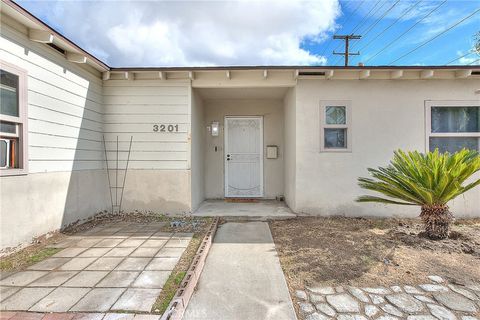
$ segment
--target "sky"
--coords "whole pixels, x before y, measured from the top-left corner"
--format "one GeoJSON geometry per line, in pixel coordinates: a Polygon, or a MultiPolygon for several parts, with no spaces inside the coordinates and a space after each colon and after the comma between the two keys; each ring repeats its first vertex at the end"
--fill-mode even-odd
{"type": "Polygon", "coordinates": [[[33,14],[84,49],[112,67],[163,66],[218,66],[253,65],[344,65],[343,57],[332,52],[344,52],[344,41],[331,39],[334,34],[354,34],[362,36],[360,40],[351,40],[349,51],[360,55],[350,57],[350,65],[361,63],[368,65],[480,65],[480,55],[473,51],[475,34],[480,31],[480,0],[328,0],[306,1],[293,0],[185,1],[162,0],[154,1],[41,1],[22,1],[17,2],[33,14]]]}

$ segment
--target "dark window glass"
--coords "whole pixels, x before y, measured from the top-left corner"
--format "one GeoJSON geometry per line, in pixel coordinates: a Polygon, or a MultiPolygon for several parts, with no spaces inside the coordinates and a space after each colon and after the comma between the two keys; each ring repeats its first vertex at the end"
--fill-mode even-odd
{"type": "Polygon", "coordinates": [[[432,133],[445,133],[468,132],[480,132],[480,107],[431,107],[431,127],[432,133]]]}
{"type": "Polygon", "coordinates": [[[19,78],[18,76],[0,69],[0,114],[5,115],[19,117],[19,103],[18,90],[19,78]]]}
{"type": "Polygon", "coordinates": [[[4,133],[15,134],[17,133],[17,124],[9,122],[0,121],[0,133],[4,133]]]}
{"type": "Polygon", "coordinates": [[[429,147],[431,152],[438,148],[440,152],[445,152],[454,153],[463,149],[464,148],[472,150],[480,151],[479,145],[480,143],[480,139],[476,137],[431,137],[429,141],[429,147]]]}
{"type": "Polygon", "coordinates": [[[332,129],[328,128],[330,129],[324,129],[324,134],[325,138],[324,144],[325,142],[325,148],[347,148],[347,137],[346,130],[348,129],[332,129]]]}

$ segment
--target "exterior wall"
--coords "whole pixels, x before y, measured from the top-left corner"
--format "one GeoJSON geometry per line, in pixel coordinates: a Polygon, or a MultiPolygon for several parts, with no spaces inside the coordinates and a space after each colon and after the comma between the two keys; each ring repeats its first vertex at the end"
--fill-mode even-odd
{"type": "MultiPolygon", "coordinates": [[[[104,130],[110,169],[116,168],[116,142],[117,136],[119,141],[119,168],[126,168],[130,137],[133,137],[132,149],[126,179],[122,205],[122,210],[126,211],[139,210],[146,210],[158,212],[180,213],[191,210],[190,173],[190,108],[191,102],[189,82],[134,79],[136,80],[110,80],[104,82],[104,130]],[[154,125],[175,125],[178,124],[178,131],[168,132],[154,131],[154,125]]],[[[115,171],[111,170],[110,180],[113,181],[115,171]]]]}
{"type": "Polygon", "coordinates": [[[191,96],[192,96],[191,111],[191,188],[191,200],[192,212],[196,209],[205,198],[205,160],[205,144],[206,140],[205,114],[202,100],[197,93],[193,89],[191,96]]]}
{"type": "Polygon", "coordinates": [[[86,218],[106,208],[109,203],[101,139],[102,135],[102,84],[99,73],[87,66],[82,66],[70,63],[58,53],[42,44],[32,42],[28,39],[26,29],[2,15],[0,46],[0,60],[26,70],[28,74],[28,121],[28,175],[0,177],[1,200],[0,209],[1,228],[0,248],[11,247],[31,240],[31,238],[59,228],[80,219],[86,218]]]}
{"type": "MultiPolygon", "coordinates": [[[[420,208],[415,207],[359,203],[355,202],[356,197],[366,192],[357,186],[357,177],[367,176],[366,168],[386,165],[392,157],[394,149],[426,151],[425,138],[425,100],[479,100],[474,92],[478,87],[478,82],[469,80],[371,80],[353,81],[331,80],[300,80],[296,90],[297,145],[296,158],[296,212],[319,215],[374,216],[417,216],[420,208]],[[352,120],[352,152],[320,152],[320,100],[351,100],[352,120]]],[[[451,203],[452,210],[458,216],[480,216],[480,188],[476,188],[451,203]]]]}
{"type": "Polygon", "coordinates": [[[296,192],[296,115],[296,88],[290,88],[288,91],[284,99],[284,139],[285,143],[284,162],[284,170],[285,200],[288,206],[295,212],[296,206],[295,198],[296,192]]]}
{"type": "Polygon", "coordinates": [[[224,135],[223,128],[225,116],[233,116],[260,115],[264,117],[264,149],[269,145],[277,145],[279,148],[279,155],[278,159],[266,159],[264,155],[264,198],[274,198],[284,193],[284,162],[283,111],[283,103],[281,100],[261,99],[252,100],[242,99],[213,99],[204,101],[205,109],[205,127],[213,121],[219,121],[221,128],[219,136],[215,137],[207,135],[206,142],[205,185],[205,195],[207,199],[224,198],[224,135]],[[215,146],[219,147],[217,152],[215,152],[215,146]]]}

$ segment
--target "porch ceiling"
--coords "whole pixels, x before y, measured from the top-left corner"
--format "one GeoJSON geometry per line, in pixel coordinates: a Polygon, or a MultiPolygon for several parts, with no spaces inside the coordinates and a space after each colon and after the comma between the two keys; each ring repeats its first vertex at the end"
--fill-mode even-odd
{"type": "Polygon", "coordinates": [[[270,99],[282,99],[285,95],[289,88],[285,87],[266,87],[264,88],[195,88],[194,90],[204,99],[270,99]]]}

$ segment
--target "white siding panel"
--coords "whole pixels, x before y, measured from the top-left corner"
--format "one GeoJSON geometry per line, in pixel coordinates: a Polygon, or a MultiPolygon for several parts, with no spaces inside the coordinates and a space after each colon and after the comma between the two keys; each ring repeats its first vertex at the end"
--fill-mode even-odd
{"type": "Polygon", "coordinates": [[[29,159],[32,161],[39,160],[43,160],[47,161],[53,158],[57,160],[68,161],[72,159],[75,161],[86,160],[93,161],[101,159],[104,155],[104,152],[100,150],[98,151],[91,151],[79,149],[67,149],[61,148],[43,147],[39,147],[31,146],[29,150],[29,159]]]}
{"type": "Polygon", "coordinates": [[[34,119],[39,120],[48,119],[61,124],[93,130],[98,132],[102,132],[102,123],[90,120],[84,118],[61,113],[47,109],[35,106],[36,105],[30,105],[28,112],[29,119],[34,119]]]}
{"type": "Polygon", "coordinates": [[[143,115],[141,114],[154,115],[159,115],[173,114],[184,115],[188,114],[188,105],[156,105],[134,104],[127,105],[104,105],[104,114],[136,114],[143,115]]]}
{"type": "Polygon", "coordinates": [[[130,168],[139,169],[167,169],[171,170],[188,169],[189,165],[188,159],[190,122],[189,107],[189,97],[190,91],[189,84],[183,83],[172,83],[159,80],[136,80],[132,81],[106,81],[104,89],[104,121],[103,128],[107,142],[109,165],[116,167],[116,139],[119,138],[119,151],[120,167],[125,167],[127,157],[130,137],[133,136],[132,150],[130,156],[130,168]],[[178,125],[178,132],[154,132],[152,126],[156,124],[161,125],[178,125]]]}
{"type": "Polygon", "coordinates": [[[53,135],[56,135],[74,138],[80,138],[92,140],[101,141],[102,133],[78,127],[74,127],[62,124],[54,123],[47,120],[42,120],[28,119],[29,132],[41,133],[53,135]]]}
{"type": "Polygon", "coordinates": [[[47,134],[36,133],[30,132],[29,135],[28,142],[30,146],[45,147],[60,147],[67,149],[77,149],[90,150],[103,151],[104,149],[102,141],[96,141],[80,139],[47,134]]]}
{"type": "Polygon", "coordinates": [[[59,160],[55,160],[42,161],[29,160],[29,173],[54,172],[68,171],[87,170],[95,170],[99,168],[103,168],[104,164],[104,160],[88,161],[73,161],[69,160],[67,161],[59,160]]]}

